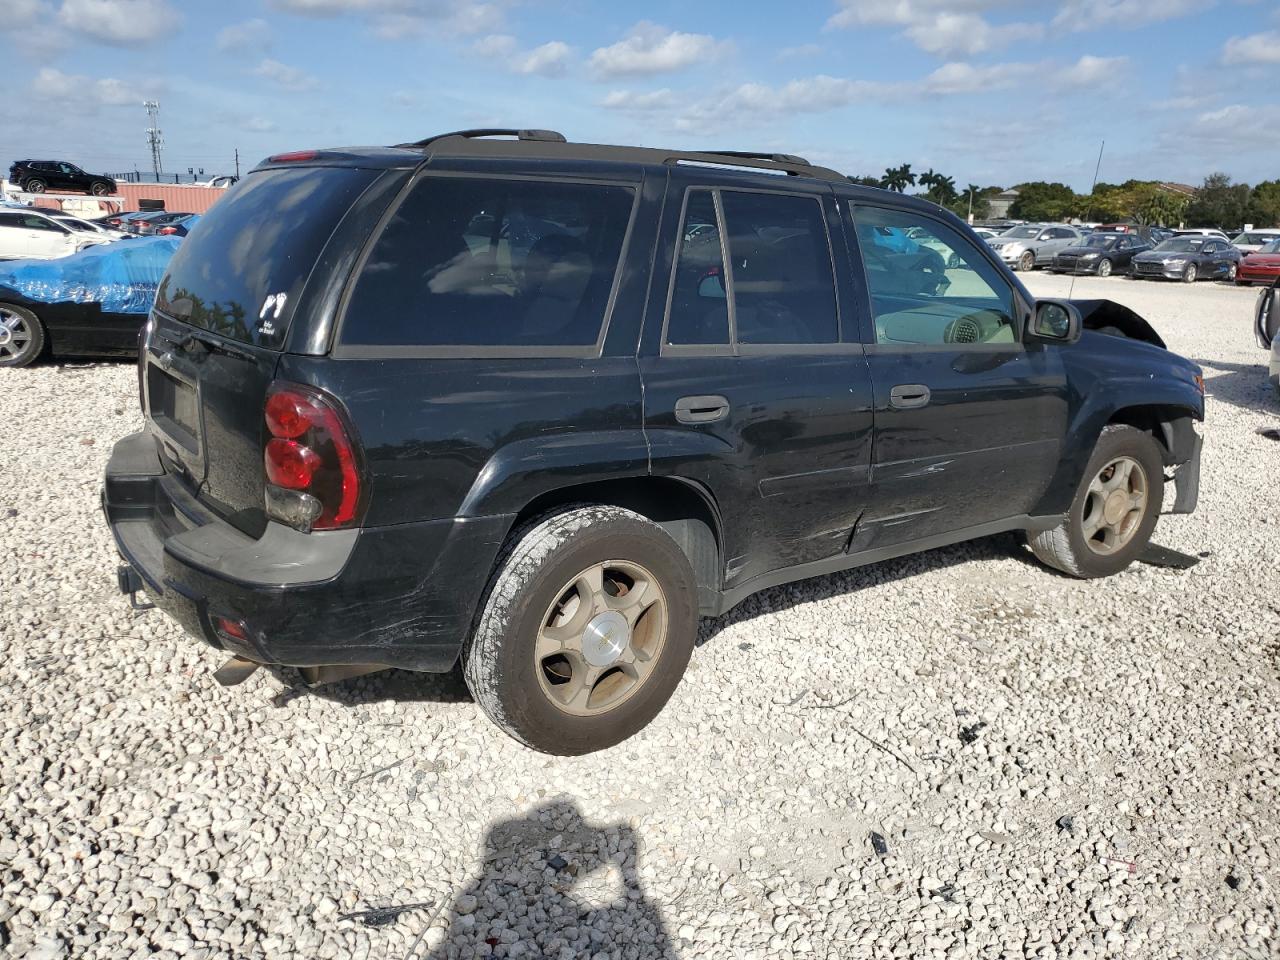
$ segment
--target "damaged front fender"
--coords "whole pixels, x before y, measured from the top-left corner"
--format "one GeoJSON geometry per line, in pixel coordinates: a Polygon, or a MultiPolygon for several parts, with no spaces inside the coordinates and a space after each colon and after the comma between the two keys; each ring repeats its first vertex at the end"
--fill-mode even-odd
{"type": "Polygon", "coordinates": [[[1166,348],[1166,344],[1147,321],[1134,311],[1114,301],[1098,299],[1096,300],[1071,300],[1072,305],[1080,311],[1084,328],[1101,332],[1122,335],[1129,338],[1149,343],[1162,348],[1166,348]]]}

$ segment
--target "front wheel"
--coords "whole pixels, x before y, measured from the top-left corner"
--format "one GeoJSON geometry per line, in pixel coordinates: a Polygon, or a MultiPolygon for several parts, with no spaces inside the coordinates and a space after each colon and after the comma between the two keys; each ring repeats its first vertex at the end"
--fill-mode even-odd
{"type": "Polygon", "coordinates": [[[1083,579],[1113,575],[1128,567],[1147,547],[1162,509],[1164,474],[1160,447],[1150,434],[1130,426],[1113,424],[1104,428],[1067,515],[1058,526],[1029,536],[1028,543],[1036,557],[1046,564],[1072,576],[1083,579]]]}
{"type": "Polygon", "coordinates": [[[0,367],[20,367],[28,365],[38,358],[44,347],[45,338],[43,326],[37,317],[26,309],[11,304],[0,304],[0,367]]]}
{"type": "Polygon", "coordinates": [[[557,755],[578,755],[608,748],[637,733],[659,713],[678,685],[692,653],[697,627],[697,587],[691,565],[678,544],[662,529],[634,512],[615,507],[594,505],[565,510],[516,533],[490,585],[483,612],[463,656],[465,681],[480,707],[505,732],[533,749],[557,755]]]}
{"type": "Polygon", "coordinates": [[[1111,261],[1108,259],[1102,259],[1099,263],[1097,269],[1097,275],[1100,277],[1109,277],[1112,273],[1113,266],[1111,261]]]}
{"type": "Polygon", "coordinates": [[[1196,263],[1188,263],[1184,270],[1181,278],[1183,282],[1190,283],[1194,283],[1199,275],[1196,263]]]}
{"type": "Polygon", "coordinates": [[[1228,265],[1226,277],[1227,282],[1233,282],[1237,280],[1238,264],[1232,263],[1228,265]]]}
{"type": "Polygon", "coordinates": [[[107,196],[111,191],[111,186],[102,181],[96,181],[91,185],[90,192],[95,196],[107,196]]]}
{"type": "Polygon", "coordinates": [[[1017,263],[1017,268],[1022,271],[1030,271],[1034,269],[1035,263],[1035,254],[1031,251],[1026,251],[1020,257],[1017,263]]]}

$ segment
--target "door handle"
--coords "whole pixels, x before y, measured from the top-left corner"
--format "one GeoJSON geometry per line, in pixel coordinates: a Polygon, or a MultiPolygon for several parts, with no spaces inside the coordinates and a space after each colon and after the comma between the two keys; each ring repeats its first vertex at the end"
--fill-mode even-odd
{"type": "Polygon", "coordinates": [[[889,399],[890,406],[896,409],[911,409],[923,407],[929,403],[931,395],[929,388],[922,384],[905,384],[895,386],[891,389],[889,399]]]}
{"type": "Polygon", "coordinates": [[[689,424],[699,424],[716,422],[726,417],[730,410],[730,403],[725,397],[717,395],[702,395],[679,398],[675,405],[675,415],[678,422],[689,424]]]}

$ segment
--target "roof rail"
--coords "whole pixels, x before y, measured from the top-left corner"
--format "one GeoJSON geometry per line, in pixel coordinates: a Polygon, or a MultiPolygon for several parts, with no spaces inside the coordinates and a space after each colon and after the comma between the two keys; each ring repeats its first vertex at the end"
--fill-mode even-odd
{"type": "Polygon", "coordinates": [[[702,150],[698,152],[731,157],[772,161],[776,163],[784,163],[799,166],[809,166],[813,165],[806,159],[795,155],[779,153],[760,153],[748,151],[722,150],[702,150]]]}
{"type": "Polygon", "coordinates": [[[436,141],[451,137],[460,137],[469,139],[491,137],[513,137],[521,141],[566,142],[565,136],[557,131],[536,129],[492,128],[480,128],[443,133],[436,135],[418,141],[397,145],[401,147],[425,147],[436,141]]]}

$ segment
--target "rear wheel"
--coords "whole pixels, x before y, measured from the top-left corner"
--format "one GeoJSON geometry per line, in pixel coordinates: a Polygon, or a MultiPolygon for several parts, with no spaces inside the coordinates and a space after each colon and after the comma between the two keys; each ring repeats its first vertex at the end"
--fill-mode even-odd
{"type": "Polygon", "coordinates": [[[1148,433],[1126,425],[1108,425],[1101,434],[1076,495],[1064,520],[1057,527],[1029,536],[1028,543],[1039,560],[1067,574],[1083,579],[1107,576],[1124,570],[1146,547],[1157,523],[1163,500],[1163,462],[1159,445],[1148,433]]]}
{"type": "Polygon", "coordinates": [[[45,338],[43,326],[35,315],[26,309],[8,304],[0,304],[0,367],[19,367],[28,365],[40,356],[44,346],[45,338]]]}
{"type": "Polygon", "coordinates": [[[697,593],[694,573],[683,551],[665,531],[636,513],[612,506],[585,506],[556,514],[517,533],[490,586],[484,609],[464,656],[464,675],[474,698],[490,718],[507,733],[533,749],[560,755],[578,755],[610,747],[637,733],[659,713],[678,685],[692,652],[697,626],[697,593]]]}
{"type": "Polygon", "coordinates": [[[1099,263],[1097,269],[1097,275],[1100,277],[1109,277],[1112,273],[1113,266],[1111,260],[1103,258],[1099,263]]]}
{"type": "Polygon", "coordinates": [[[43,193],[46,189],[46,183],[42,180],[33,178],[27,181],[26,188],[26,192],[35,193],[43,193]]]}
{"type": "Polygon", "coordinates": [[[1035,254],[1031,251],[1026,251],[1020,257],[1017,263],[1017,268],[1022,271],[1030,271],[1034,269],[1035,263],[1035,254]]]}
{"type": "Polygon", "coordinates": [[[1238,266],[1235,262],[1228,265],[1226,277],[1227,281],[1231,282],[1237,280],[1238,266]]]}
{"type": "Polygon", "coordinates": [[[1181,278],[1183,282],[1190,283],[1195,282],[1198,276],[1198,271],[1196,263],[1188,263],[1184,269],[1181,278]]]}

